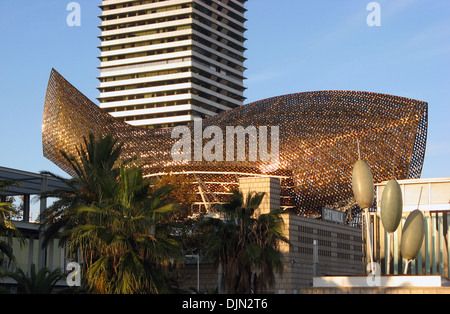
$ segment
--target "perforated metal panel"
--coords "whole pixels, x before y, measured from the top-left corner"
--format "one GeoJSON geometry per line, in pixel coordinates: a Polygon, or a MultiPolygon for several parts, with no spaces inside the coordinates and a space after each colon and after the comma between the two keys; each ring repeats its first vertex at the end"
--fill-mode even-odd
{"type": "MultiPolygon", "coordinates": [[[[323,206],[352,198],[351,177],[352,168],[358,157],[357,141],[360,140],[360,155],[371,167],[375,183],[395,177],[401,179],[420,177],[426,148],[428,109],[427,103],[407,98],[367,92],[345,91],[319,91],[287,95],[255,102],[204,120],[203,129],[209,126],[220,126],[225,132],[226,126],[279,126],[279,162],[277,171],[267,173],[267,162],[247,160],[241,161],[189,161],[174,162],[171,153],[172,146],[179,140],[171,138],[172,129],[161,129],[151,130],[134,127],[113,118],[88,99],[68,82],[56,71],[52,70],[46,96],[43,123],[43,148],[45,156],[68,173],[73,174],[72,170],[59,153],[60,149],[76,155],[75,147],[91,132],[101,134],[111,133],[124,143],[122,159],[139,155],[146,175],[152,176],[173,173],[183,173],[195,182],[202,181],[215,198],[213,202],[224,202],[231,190],[237,187],[239,177],[268,175],[277,176],[281,181],[282,206],[302,215],[316,215],[323,206]]],[[[194,125],[189,125],[190,131],[194,135],[194,125]]],[[[246,143],[248,149],[249,143],[248,137],[246,143]]]]}

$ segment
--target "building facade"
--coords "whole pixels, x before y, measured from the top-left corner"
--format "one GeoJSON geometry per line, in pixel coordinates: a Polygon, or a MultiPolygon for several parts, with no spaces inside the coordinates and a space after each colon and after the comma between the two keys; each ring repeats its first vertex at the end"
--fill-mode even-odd
{"type": "MultiPolygon", "coordinates": [[[[5,201],[12,202],[11,197],[18,198],[18,204],[16,204],[18,211],[16,216],[12,217],[12,221],[16,228],[20,230],[25,239],[24,243],[13,237],[8,240],[13,252],[16,262],[10,264],[6,259],[0,265],[0,271],[13,271],[19,268],[26,272],[30,271],[31,265],[36,265],[37,269],[48,267],[51,271],[59,268],[64,270],[67,263],[67,257],[65,248],[59,246],[59,239],[54,239],[50,240],[47,246],[43,248],[43,230],[39,221],[39,216],[45,210],[52,200],[48,200],[44,197],[40,197],[42,193],[67,188],[65,184],[51,176],[44,174],[33,173],[15,169],[0,167],[0,182],[16,182],[9,186],[0,190],[0,203],[5,201]]],[[[0,280],[0,286],[12,286],[15,282],[8,279],[4,278],[0,280]]],[[[64,285],[66,282],[59,282],[58,285],[64,285]]]]}
{"type": "MultiPolygon", "coordinates": [[[[275,284],[266,291],[258,291],[258,293],[293,294],[300,293],[302,288],[313,287],[313,278],[317,276],[360,275],[365,272],[365,267],[362,246],[362,233],[361,229],[338,223],[303,217],[290,213],[285,213],[281,215],[283,222],[283,235],[289,239],[290,244],[280,243],[284,268],[282,273],[275,272],[275,284]]],[[[192,287],[199,287],[199,290],[211,292],[218,288],[221,278],[220,270],[213,267],[211,262],[201,260],[200,266],[195,259],[186,259],[184,266],[177,271],[177,279],[181,289],[188,291],[192,287]]],[[[265,193],[265,196],[259,208],[259,214],[265,214],[280,208],[280,180],[272,177],[262,177],[258,178],[239,178],[239,189],[244,195],[253,191],[265,193]]]]}
{"type": "Polygon", "coordinates": [[[245,99],[244,95],[245,27],[245,0],[103,0],[101,17],[100,71],[99,102],[102,109],[116,118],[135,126],[150,128],[162,128],[188,124],[196,118],[203,118],[214,116],[223,111],[242,106],[245,99]]]}

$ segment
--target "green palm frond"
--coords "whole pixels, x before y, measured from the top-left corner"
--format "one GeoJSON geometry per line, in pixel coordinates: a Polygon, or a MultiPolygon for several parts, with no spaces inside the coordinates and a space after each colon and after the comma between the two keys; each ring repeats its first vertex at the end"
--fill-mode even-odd
{"type": "Polygon", "coordinates": [[[209,228],[207,237],[208,249],[204,257],[214,261],[216,267],[221,264],[224,270],[224,284],[230,293],[249,293],[253,281],[254,287],[261,290],[274,283],[274,271],[283,271],[282,255],[278,248],[281,242],[288,243],[288,239],[283,235],[283,221],[281,217],[282,211],[274,211],[267,214],[256,216],[255,214],[265,196],[265,193],[250,193],[244,198],[243,194],[238,191],[233,191],[230,201],[215,208],[222,218],[209,218],[203,222],[203,226],[209,228]]]}
{"type": "Polygon", "coordinates": [[[45,267],[40,269],[36,272],[36,266],[32,264],[28,275],[20,268],[13,272],[6,272],[3,277],[8,277],[12,279],[17,283],[19,292],[26,294],[50,294],[58,281],[65,278],[64,274],[63,274],[59,268],[53,271],[45,267]]]}
{"type": "Polygon", "coordinates": [[[44,212],[42,219],[46,226],[44,230],[47,238],[59,234],[62,245],[66,245],[70,253],[75,255],[82,252],[85,283],[88,290],[93,293],[159,293],[168,291],[167,284],[167,276],[164,270],[171,258],[181,259],[182,253],[180,246],[159,223],[160,219],[179,207],[170,201],[169,193],[174,189],[166,185],[150,194],[151,182],[143,177],[142,169],[129,161],[119,162],[122,145],[108,135],[96,137],[92,134],[84,139],[83,145],[77,147],[78,157],[62,153],[77,175],[72,179],[58,178],[67,183],[68,189],[56,191],[51,195],[60,198],[44,212]]]}
{"type": "MultiPolygon", "coordinates": [[[[16,238],[21,246],[25,244],[26,240],[22,233],[15,226],[11,219],[17,212],[17,211],[13,204],[9,202],[0,202],[0,256],[2,255],[8,259],[9,263],[14,263],[15,259],[12,248],[10,247],[9,242],[14,238],[16,238]]],[[[20,186],[20,184],[12,180],[0,181],[0,191],[12,185],[16,185],[20,186]]]]}

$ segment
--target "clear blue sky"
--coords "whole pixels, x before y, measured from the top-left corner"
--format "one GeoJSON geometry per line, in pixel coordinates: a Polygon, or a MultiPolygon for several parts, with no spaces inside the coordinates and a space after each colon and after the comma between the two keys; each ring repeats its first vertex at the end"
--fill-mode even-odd
{"type": "MultiPolygon", "coordinates": [[[[381,12],[381,27],[369,27],[366,22],[369,12],[365,9],[370,0],[249,0],[246,6],[248,10],[246,68],[247,103],[275,96],[312,90],[355,90],[385,93],[427,101],[430,109],[428,146],[423,177],[450,177],[450,0],[380,0],[381,12]]],[[[99,30],[100,0],[78,0],[81,7],[81,27],[69,27],[66,23],[68,0],[1,0],[0,29],[0,166],[33,171],[49,170],[62,174],[61,170],[43,157],[41,138],[42,114],[46,88],[51,68],[55,68],[90,99],[96,102],[98,81],[99,30]]]]}

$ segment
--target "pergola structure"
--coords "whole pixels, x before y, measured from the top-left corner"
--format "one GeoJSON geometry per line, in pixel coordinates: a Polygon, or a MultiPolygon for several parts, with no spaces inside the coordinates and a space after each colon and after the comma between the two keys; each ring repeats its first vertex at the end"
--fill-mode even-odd
{"type": "Polygon", "coordinates": [[[0,182],[12,182],[8,186],[0,190],[0,197],[1,201],[5,201],[10,196],[23,196],[23,204],[20,213],[20,219],[13,221],[14,225],[28,238],[28,250],[22,247],[22,251],[27,255],[21,263],[29,266],[37,261],[38,270],[45,266],[53,269],[53,241],[49,247],[42,248],[42,232],[39,228],[41,225],[36,221],[31,221],[30,209],[32,196],[37,196],[39,199],[39,213],[41,213],[47,208],[47,198],[41,198],[39,197],[44,192],[52,191],[66,187],[64,183],[48,175],[29,172],[10,168],[0,167],[0,182]],[[39,242],[36,247],[35,242],[39,242]]]}

